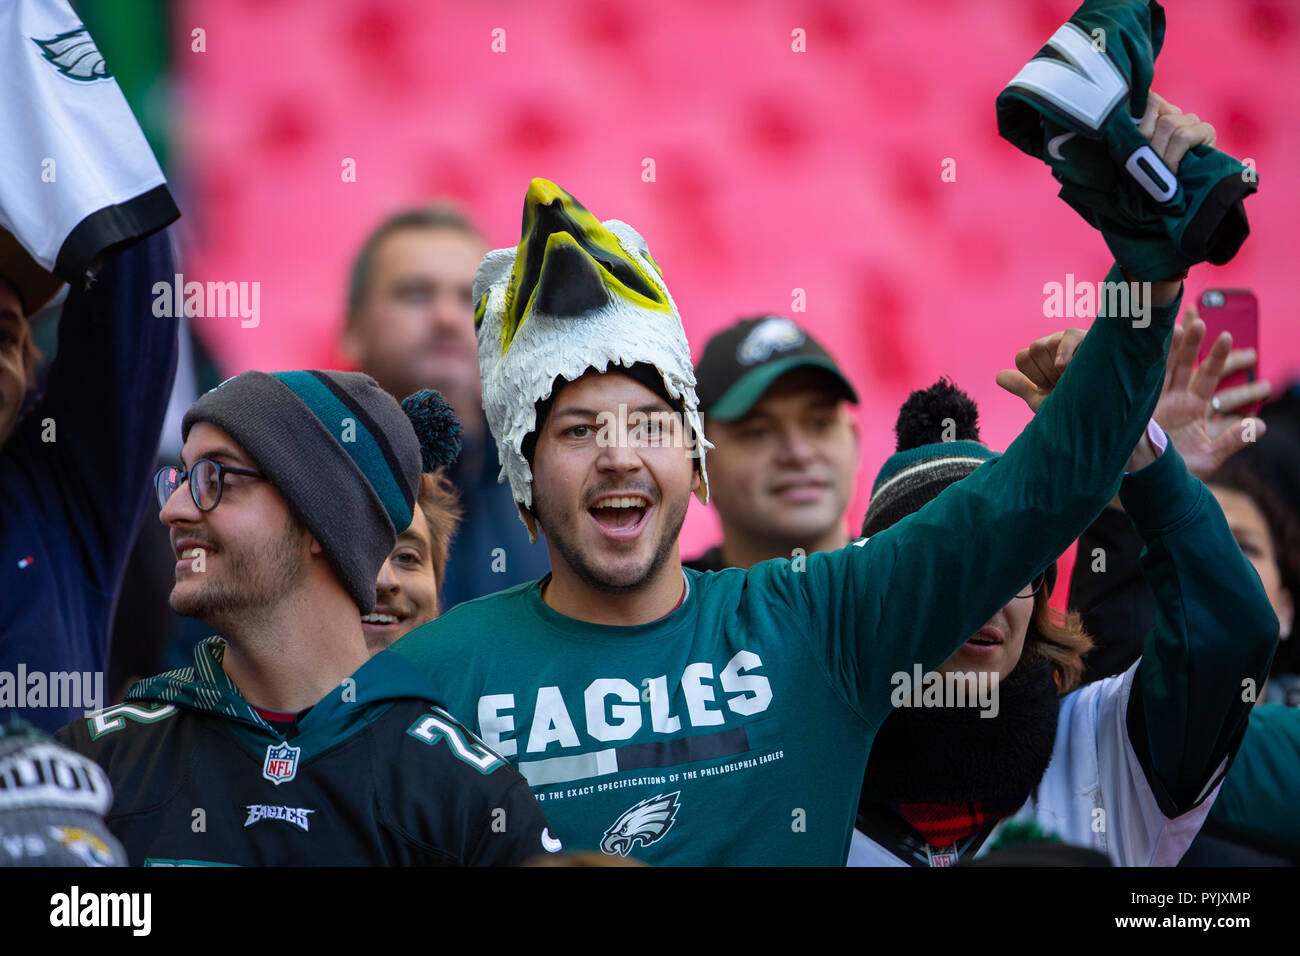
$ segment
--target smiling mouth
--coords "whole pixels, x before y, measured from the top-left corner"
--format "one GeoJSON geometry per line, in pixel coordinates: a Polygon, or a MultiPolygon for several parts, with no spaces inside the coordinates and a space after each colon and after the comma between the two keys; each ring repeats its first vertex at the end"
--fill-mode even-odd
{"type": "Polygon", "coordinates": [[[368,626],[374,628],[380,628],[393,627],[401,624],[406,618],[402,616],[386,613],[370,613],[361,616],[360,620],[363,626],[368,626]]]}
{"type": "Polygon", "coordinates": [[[188,570],[194,570],[193,562],[197,560],[205,561],[215,553],[213,549],[202,544],[185,548],[178,553],[176,564],[178,573],[182,570],[182,566],[188,570]]]}
{"type": "Polygon", "coordinates": [[[779,497],[798,499],[810,499],[821,495],[828,486],[825,482],[810,480],[801,482],[791,482],[775,486],[772,490],[773,494],[779,497]]]}
{"type": "Polygon", "coordinates": [[[477,355],[476,346],[471,353],[470,347],[460,339],[454,338],[436,339],[426,343],[421,350],[421,356],[425,358],[443,358],[449,355],[456,356],[465,356],[471,354],[477,355]]]}
{"type": "Polygon", "coordinates": [[[635,494],[620,496],[613,496],[602,499],[595,505],[588,508],[588,512],[602,531],[611,536],[622,538],[635,536],[640,530],[651,507],[649,500],[646,496],[635,494]]]}

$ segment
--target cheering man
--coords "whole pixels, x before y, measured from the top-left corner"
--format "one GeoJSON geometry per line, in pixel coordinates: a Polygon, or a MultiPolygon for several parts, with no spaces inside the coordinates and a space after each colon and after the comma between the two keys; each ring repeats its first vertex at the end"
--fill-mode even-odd
{"type": "MultiPolygon", "coordinates": [[[[523,521],[546,535],[552,574],[453,610],[393,645],[430,675],[444,704],[476,722],[484,741],[517,764],[567,845],[663,864],[840,864],[845,860],[869,748],[889,709],[895,674],[933,671],[1063,551],[1113,497],[1157,401],[1186,266],[1231,257],[1244,237],[1243,164],[1209,149],[1213,128],[1149,95],[1156,4],[1132,3],[1102,52],[1070,40],[1071,54],[1095,74],[1105,70],[1114,92],[1093,119],[1105,129],[1064,144],[1066,197],[1106,238],[1129,277],[1152,282],[1127,308],[1109,300],[1050,397],[1011,448],[882,533],[836,550],[707,574],[681,569],[677,538],[692,492],[707,499],[706,451],[689,354],[677,309],[641,235],[621,221],[600,222],[567,192],[535,179],[526,196],[521,244],[486,255],[474,287],[484,407],[523,521]],[[1162,181],[1159,203],[1148,188],[1157,173],[1162,181]],[[1181,165],[1191,172],[1185,184],[1174,178],[1181,165]]],[[[1077,89],[1079,70],[1036,58],[1025,84],[1061,99],[1077,89]]],[[[1045,151],[1043,124],[1026,104],[1005,120],[1023,149],[1045,151]]]]}

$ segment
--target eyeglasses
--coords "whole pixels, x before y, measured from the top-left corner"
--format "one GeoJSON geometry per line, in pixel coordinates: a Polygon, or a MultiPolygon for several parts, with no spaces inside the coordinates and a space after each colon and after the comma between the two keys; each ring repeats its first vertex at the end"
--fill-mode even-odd
{"type": "Polygon", "coordinates": [[[1046,579],[1046,571],[1039,575],[1027,586],[1026,590],[1016,595],[1017,598],[1026,599],[1033,598],[1043,586],[1046,579]]]}
{"type": "Polygon", "coordinates": [[[200,511],[209,512],[216,508],[221,498],[226,474],[231,474],[265,479],[266,475],[254,470],[226,465],[210,459],[203,458],[196,460],[187,472],[169,466],[161,468],[154,477],[154,485],[160,507],[164,507],[178,488],[188,480],[190,493],[195,505],[200,511]]]}

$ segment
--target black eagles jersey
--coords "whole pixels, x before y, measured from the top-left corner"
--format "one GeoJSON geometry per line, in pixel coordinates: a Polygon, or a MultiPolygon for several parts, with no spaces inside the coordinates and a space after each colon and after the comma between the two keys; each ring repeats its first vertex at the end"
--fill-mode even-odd
{"type": "Polygon", "coordinates": [[[194,666],[136,683],[123,702],[60,729],[57,739],[103,766],[113,784],[116,799],[106,821],[135,865],[511,865],[561,849],[520,773],[426,697],[424,681],[400,658],[382,651],[302,716],[286,736],[276,731],[242,698],[220,665],[225,643],[214,636],[196,646],[194,666]]]}

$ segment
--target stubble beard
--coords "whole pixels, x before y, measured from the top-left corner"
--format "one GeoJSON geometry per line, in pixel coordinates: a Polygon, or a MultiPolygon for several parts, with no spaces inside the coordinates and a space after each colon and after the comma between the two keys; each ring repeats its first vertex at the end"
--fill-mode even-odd
{"type": "Polygon", "coordinates": [[[301,550],[301,529],[290,524],[279,537],[252,550],[221,550],[222,572],[221,577],[209,577],[206,572],[190,572],[191,576],[204,576],[201,585],[187,593],[179,593],[174,587],[169,599],[172,610],[179,615],[194,618],[222,633],[240,631],[252,615],[265,616],[264,612],[281,601],[301,579],[305,563],[301,550]]]}
{"type": "MultiPolygon", "coordinates": [[[[578,543],[578,536],[572,520],[559,521],[554,518],[560,514],[559,508],[553,509],[534,484],[534,507],[539,525],[564,562],[585,585],[598,592],[610,594],[624,594],[642,587],[663,568],[676,543],[689,506],[689,497],[684,498],[668,512],[652,556],[646,567],[638,572],[636,568],[620,574],[602,566],[584,553],[578,543]]],[[[658,507],[666,507],[666,502],[661,500],[658,507]]]]}

